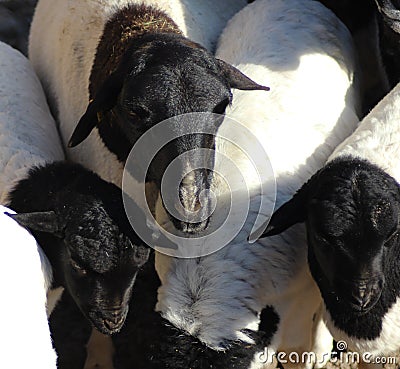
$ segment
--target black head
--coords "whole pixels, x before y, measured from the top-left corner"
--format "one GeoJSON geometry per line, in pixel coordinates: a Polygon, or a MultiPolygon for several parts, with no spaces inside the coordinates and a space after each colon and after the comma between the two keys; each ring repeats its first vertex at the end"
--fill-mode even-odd
{"type": "MultiPolygon", "coordinates": [[[[116,221],[114,211],[110,211],[109,205],[89,196],[75,194],[75,199],[66,206],[60,206],[54,211],[23,213],[10,216],[23,226],[30,228],[42,246],[52,265],[56,284],[59,284],[66,288],[83,313],[100,332],[107,334],[111,334],[120,330],[125,320],[132,289],[138,270],[148,259],[149,251],[138,238],[123,226],[125,220],[116,221]]],[[[110,193],[110,199],[115,194],[110,193]]]]}
{"type": "Polygon", "coordinates": [[[399,187],[395,180],[379,168],[367,162],[355,159],[344,158],[331,162],[311,178],[298,192],[294,197],[275,212],[264,236],[268,236],[280,233],[295,223],[306,222],[309,248],[309,257],[310,267],[314,277],[319,285],[325,301],[337,305],[340,309],[359,314],[363,314],[371,310],[380,298],[385,282],[385,270],[393,248],[398,242],[400,208],[399,201],[399,187]]]}
{"type": "MultiPolygon", "coordinates": [[[[135,142],[147,131],[158,123],[168,118],[191,112],[211,112],[223,115],[226,108],[232,101],[231,88],[246,90],[268,90],[269,88],[258,85],[229,64],[212,56],[205,48],[178,34],[166,33],[164,34],[148,34],[135,39],[126,53],[116,71],[110,75],[94,94],[93,99],[89,104],[73,133],[69,143],[70,147],[76,146],[88,136],[94,127],[98,127],[100,135],[108,148],[118,156],[119,160],[125,161],[135,142]]],[[[177,156],[187,151],[202,148],[213,149],[215,139],[205,134],[186,134],[178,124],[174,129],[179,137],[160,153],[149,169],[148,180],[155,182],[159,190],[163,173],[168,164],[177,156]]],[[[195,211],[200,205],[199,193],[209,187],[211,179],[207,171],[199,170],[189,176],[190,180],[184,181],[179,192],[188,211],[195,211]]],[[[206,119],[196,127],[202,133],[202,125],[211,127],[212,135],[216,133],[221,120],[210,121],[206,119]]],[[[182,163],[182,168],[194,168],[191,162],[182,163]]]]}

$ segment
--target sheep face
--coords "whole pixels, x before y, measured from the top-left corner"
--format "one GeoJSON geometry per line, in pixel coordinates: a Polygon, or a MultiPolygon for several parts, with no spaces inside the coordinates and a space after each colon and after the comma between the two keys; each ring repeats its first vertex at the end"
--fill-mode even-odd
{"type": "Polygon", "coordinates": [[[111,334],[120,330],[125,320],[128,310],[128,305],[131,295],[132,289],[138,270],[148,258],[148,249],[141,246],[136,246],[111,223],[107,224],[107,219],[99,228],[97,222],[86,224],[82,230],[80,225],[71,224],[66,226],[64,242],[66,247],[63,248],[62,267],[65,286],[68,290],[83,313],[101,333],[111,334]]]}
{"type": "Polygon", "coordinates": [[[131,291],[139,268],[147,261],[149,254],[148,247],[140,246],[141,242],[137,239],[132,241],[125,235],[121,231],[100,201],[96,200],[90,201],[86,197],[86,202],[78,201],[56,213],[52,211],[31,213],[22,213],[11,216],[22,225],[38,232],[38,238],[52,264],[54,270],[55,284],[63,285],[73,298],[83,313],[100,332],[107,334],[111,334],[120,330],[126,318],[131,291]]]}
{"type": "Polygon", "coordinates": [[[378,168],[364,161],[348,159],[332,162],[319,172],[287,203],[274,214],[265,234],[270,235],[278,233],[295,223],[306,221],[310,269],[319,286],[325,301],[330,308],[343,313],[365,314],[372,309],[380,298],[385,282],[385,270],[398,239],[399,217],[400,213],[398,184],[391,177],[378,168]]]}
{"type": "Polygon", "coordinates": [[[379,299],[385,282],[384,275],[385,262],[388,252],[388,248],[397,232],[399,213],[396,198],[397,186],[386,178],[379,175],[375,176],[369,171],[355,169],[343,175],[338,167],[335,172],[331,171],[321,172],[320,183],[316,192],[312,193],[308,209],[306,224],[310,258],[310,264],[314,276],[319,284],[321,289],[330,294],[330,300],[344,311],[349,309],[353,312],[362,314],[368,312],[376,303],[379,299]]]}
{"type": "MultiPolygon", "coordinates": [[[[264,90],[269,89],[255,83],[229,64],[215,58],[204,48],[180,35],[172,34],[150,34],[135,39],[123,58],[118,68],[94,93],[94,97],[72,135],[69,146],[75,146],[84,140],[96,125],[102,139],[110,151],[114,152],[121,161],[125,161],[136,141],[149,129],[167,118],[191,112],[210,112],[222,114],[231,102],[231,88],[251,90],[259,89],[264,90]]],[[[206,134],[185,134],[180,125],[174,128],[179,137],[163,150],[149,169],[148,180],[154,182],[160,191],[161,180],[164,170],[171,161],[184,152],[200,148],[213,149],[215,140],[206,134]]],[[[210,187],[211,177],[207,170],[196,170],[193,163],[187,159],[182,165],[186,173],[193,171],[182,183],[179,194],[187,211],[194,212],[200,207],[199,194],[210,187]]],[[[215,134],[222,120],[205,121],[195,128],[204,133],[204,126],[211,127],[211,136],[215,134]]],[[[193,228],[188,226],[186,222],[176,221],[177,228],[189,231],[205,228],[207,222],[194,223],[193,228]]],[[[202,199],[202,206],[207,207],[207,199],[202,199]]]]}

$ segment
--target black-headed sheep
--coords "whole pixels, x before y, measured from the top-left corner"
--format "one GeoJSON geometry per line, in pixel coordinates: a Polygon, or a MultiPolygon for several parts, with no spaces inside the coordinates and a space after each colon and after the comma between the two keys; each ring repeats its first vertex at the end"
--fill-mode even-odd
{"type": "Polygon", "coordinates": [[[0,43],[0,184],[1,202],[18,213],[9,216],[30,229],[48,258],[53,269],[53,280],[49,294],[48,310],[52,310],[63,288],[67,289],[86,317],[102,332],[113,333],[121,328],[127,312],[128,302],[137,271],[148,258],[149,250],[133,232],[124,211],[121,189],[100,179],[97,175],[79,165],[61,161],[63,154],[55,123],[50,114],[40,83],[27,59],[8,45],[0,43]]]}
{"type": "MultiPolygon", "coordinates": [[[[231,102],[231,89],[268,89],[253,82],[233,67],[213,56],[203,45],[210,47],[229,18],[246,3],[242,0],[228,1],[183,1],[177,0],[155,1],[151,0],[143,1],[128,0],[120,1],[87,1],[78,0],[70,1],[40,0],[37,6],[31,28],[29,50],[29,56],[51,99],[55,100],[53,106],[57,112],[63,141],[73,147],[85,140],[81,145],[67,152],[69,157],[96,172],[103,178],[120,186],[124,163],[137,139],[156,124],[168,118],[190,112],[213,112],[222,114],[231,102]]],[[[155,183],[160,190],[162,175],[167,166],[173,159],[187,150],[213,147],[214,141],[207,134],[182,134],[163,150],[150,167],[147,180],[155,183]]],[[[194,171],[180,186],[180,196],[186,199],[184,203],[187,211],[197,211],[200,204],[200,192],[209,188],[210,178],[208,171],[194,171]]],[[[177,227],[190,233],[204,229],[207,225],[207,221],[192,223],[177,220],[177,227]]],[[[182,163],[182,174],[193,164],[190,160],[182,163]]],[[[213,127],[214,132],[219,128],[207,119],[202,124],[213,127]]],[[[209,206],[206,198],[200,209],[205,213],[209,206]]],[[[182,128],[178,126],[174,128],[179,132],[182,128]]]]}
{"type": "MultiPolygon", "coordinates": [[[[251,161],[259,159],[257,155],[248,158],[241,150],[258,146],[268,154],[277,182],[277,205],[283,203],[313,172],[321,167],[337,145],[354,130],[358,122],[358,95],[354,80],[355,63],[351,36],[335,15],[317,2],[309,0],[257,0],[234,16],[222,33],[216,55],[262,83],[270,80],[271,90],[270,96],[257,91],[251,94],[233,91],[233,104],[219,130],[216,139],[216,154],[226,155],[235,165],[244,179],[230,176],[229,189],[221,182],[214,180],[211,185],[218,201],[237,191],[244,203],[249,189],[250,207],[245,224],[235,238],[223,248],[209,255],[190,259],[178,259],[156,253],[156,268],[161,280],[156,309],[162,317],[153,314],[150,320],[152,305],[144,307],[148,314],[144,324],[140,319],[130,320],[120,335],[115,336],[117,369],[129,369],[138,361],[143,368],[219,368],[263,368],[279,350],[310,351],[312,347],[317,351],[317,364],[321,365],[323,355],[328,359],[332,341],[322,323],[317,334],[320,340],[313,345],[312,336],[313,316],[322,301],[317,288],[309,273],[307,262],[307,248],[304,229],[300,226],[275,240],[262,240],[251,245],[246,241],[258,215],[265,221],[268,214],[259,214],[260,192],[260,174],[262,187],[271,188],[268,177],[251,161]],[[245,128],[235,131],[228,116],[239,122],[245,128]],[[234,144],[222,138],[229,137],[234,144]],[[263,353],[268,348],[269,357],[263,353]],[[129,358],[124,364],[124,354],[129,358]]],[[[217,156],[215,170],[226,175],[226,161],[217,156]]],[[[210,227],[219,222],[219,205],[210,219],[210,227]]],[[[271,207],[274,196],[273,192],[264,194],[271,207]]],[[[227,233],[234,233],[233,229],[221,227],[227,233]]],[[[136,315],[140,317],[140,307],[136,306],[136,315]]],[[[246,206],[238,207],[245,212],[246,206]]]]}
{"type": "Polygon", "coordinates": [[[100,332],[109,334],[118,331],[123,325],[128,309],[128,305],[136,275],[139,269],[146,261],[150,251],[133,232],[124,211],[121,191],[117,186],[103,181],[95,174],[76,164],[60,162],[32,169],[26,178],[19,181],[15,188],[9,194],[9,206],[19,214],[11,216],[22,225],[30,229],[47,256],[53,268],[53,280],[52,289],[66,288],[84,314],[100,332]]]}
{"type": "MultiPolygon", "coordinates": [[[[297,223],[306,222],[308,241],[308,259],[312,274],[320,289],[325,305],[324,317],[334,338],[346,341],[349,350],[368,355],[364,361],[373,362],[375,357],[391,355],[400,348],[400,277],[398,271],[400,248],[399,228],[400,212],[400,164],[400,85],[397,85],[363,120],[357,130],[337,148],[325,166],[310,178],[292,198],[278,209],[273,216],[265,234],[269,236],[279,233],[297,223]]],[[[381,364],[366,364],[379,368],[381,364]]]]}

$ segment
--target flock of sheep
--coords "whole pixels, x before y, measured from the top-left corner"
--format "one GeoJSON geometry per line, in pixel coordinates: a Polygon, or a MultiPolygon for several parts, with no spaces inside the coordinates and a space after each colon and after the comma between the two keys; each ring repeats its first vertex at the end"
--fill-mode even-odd
{"type": "Polygon", "coordinates": [[[359,365],[372,369],[383,368],[377,359],[394,355],[400,348],[400,138],[400,76],[396,58],[400,55],[400,3],[396,0],[254,0],[38,0],[29,34],[29,59],[5,43],[0,43],[0,233],[3,247],[0,265],[4,340],[0,356],[1,368],[71,368],[55,332],[50,333],[49,317],[55,307],[66,294],[94,329],[85,331],[84,358],[72,368],[133,369],[249,369],[276,368],[278,353],[314,353],[306,362],[280,361],[284,368],[324,368],[328,363],[334,340],[346,342],[347,350],[371,355],[359,365]],[[226,246],[209,255],[192,258],[175,258],[150,249],[129,224],[145,219],[133,219],[125,212],[121,187],[124,165],[134,144],[150,129],[165,119],[192,112],[226,114],[227,118],[201,122],[211,135],[187,134],[183,126],[172,127],[181,136],[167,145],[150,165],[146,183],[154,199],[151,210],[158,222],[191,239],[221,221],[218,211],[199,223],[179,219],[168,212],[162,190],[163,174],[172,160],[190,150],[194,153],[181,159],[180,174],[184,179],[177,188],[178,199],[188,213],[210,208],[211,198],[200,198],[200,193],[210,190],[222,201],[234,193],[239,202],[250,195],[243,226],[226,246]],[[267,153],[275,179],[262,175],[261,167],[236,145],[243,140],[267,153]],[[248,242],[256,222],[267,222],[271,215],[260,212],[260,200],[275,211],[261,237],[253,243],[248,242]],[[202,149],[213,150],[211,170],[186,170],[202,159],[202,149]],[[226,157],[239,169],[230,173],[228,186],[217,174],[226,171],[226,157]],[[233,131],[231,120],[239,122],[250,135],[233,131]],[[259,191],[276,187],[276,193],[259,191]]]}

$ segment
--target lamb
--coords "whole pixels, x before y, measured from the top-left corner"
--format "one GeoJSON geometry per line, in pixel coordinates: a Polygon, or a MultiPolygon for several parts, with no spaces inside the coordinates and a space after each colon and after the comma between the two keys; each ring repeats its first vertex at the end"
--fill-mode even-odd
{"type": "MultiPolygon", "coordinates": [[[[308,260],[312,274],[319,287],[325,306],[324,318],[334,339],[346,341],[349,349],[367,355],[368,362],[381,355],[388,356],[400,348],[400,277],[398,272],[400,243],[399,232],[400,202],[399,190],[400,168],[399,164],[400,150],[400,85],[397,85],[362,121],[358,129],[335,150],[324,167],[311,177],[291,199],[280,207],[272,218],[264,235],[271,236],[279,233],[299,222],[306,222],[309,249],[308,260]]],[[[374,368],[383,367],[377,363],[368,365],[374,368]]]]}
{"type": "Polygon", "coordinates": [[[40,83],[27,59],[21,54],[4,43],[0,43],[0,185],[2,202],[17,213],[10,216],[20,224],[31,230],[50,262],[54,276],[49,295],[48,308],[50,314],[64,287],[68,290],[83,313],[101,332],[109,334],[118,331],[124,322],[133,283],[138,269],[148,259],[149,250],[133,232],[123,209],[121,190],[79,165],[60,161],[64,156],[54,121],[50,114],[40,83]]]}
{"type": "MultiPolygon", "coordinates": [[[[350,34],[341,22],[328,10],[317,2],[309,0],[257,0],[235,15],[222,33],[216,55],[262,83],[268,81],[272,87],[270,97],[258,91],[251,94],[234,91],[232,108],[228,110],[217,136],[216,154],[224,154],[233,161],[245,181],[233,176],[228,183],[232,188],[229,194],[226,186],[214,176],[212,188],[223,209],[225,196],[238,192],[243,204],[250,189],[250,211],[245,212],[245,224],[227,246],[217,244],[221,239],[214,239],[217,251],[208,255],[191,259],[179,259],[156,253],[156,266],[160,281],[156,310],[161,316],[145,319],[145,324],[141,327],[141,319],[129,320],[120,335],[113,337],[119,369],[126,369],[137,363],[146,368],[263,368],[279,350],[296,351],[311,351],[313,318],[322,301],[316,285],[309,274],[306,258],[307,252],[304,231],[300,226],[274,241],[264,240],[248,245],[247,238],[254,225],[262,224],[268,214],[260,210],[260,186],[269,189],[273,188],[271,176],[266,176],[262,165],[255,169],[264,150],[268,153],[277,182],[277,205],[283,203],[308,176],[322,166],[337,145],[354,130],[358,122],[358,94],[354,79],[355,68],[353,48],[350,34]],[[228,137],[248,154],[255,145],[262,148],[249,158],[222,137],[228,137]],[[241,130],[232,128],[234,120],[240,122],[241,130]],[[143,341],[152,346],[146,352],[143,341]],[[124,355],[129,357],[124,365],[124,355]],[[247,145],[240,145],[247,138],[247,145]],[[266,347],[269,355],[263,354],[266,347]]],[[[318,355],[317,366],[322,366],[322,355],[328,358],[333,341],[319,320],[315,327],[320,340],[314,344],[318,355]]],[[[226,169],[227,161],[216,155],[215,170],[227,176],[226,169]]],[[[220,222],[219,203],[210,220],[210,227],[220,222]]],[[[274,194],[267,191],[265,196],[272,212],[274,194]]],[[[223,230],[228,234],[233,234],[233,224],[228,224],[223,230]]],[[[162,221],[162,206],[158,203],[157,210],[162,221]]],[[[140,314],[140,307],[135,308],[136,314],[140,314]]]]}
{"type": "Polygon", "coordinates": [[[4,338],[2,342],[2,353],[0,358],[1,368],[19,369],[23,367],[30,367],[48,369],[56,369],[56,354],[53,348],[50,333],[46,312],[46,294],[51,284],[52,278],[52,269],[46,257],[34,238],[27,230],[20,226],[4,213],[13,213],[12,210],[0,205],[0,233],[2,238],[0,268],[0,288],[2,296],[2,303],[0,309],[4,318],[2,324],[2,334],[4,338]],[[10,305],[12,305],[12,313],[14,318],[10,319],[10,305]]]}
{"type": "Polygon", "coordinates": [[[57,162],[42,167],[33,168],[26,179],[21,180],[9,194],[9,207],[19,213],[11,216],[20,224],[30,229],[47,256],[53,268],[54,280],[51,288],[62,292],[62,288],[66,288],[82,312],[101,333],[110,334],[117,332],[122,326],[126,317],[133,284],[140,267],[147,261],[149,250],[134,233],[124,212],[121,192],[115,185],[105,182],[93,173],[75,163],[57,162]]]}
{"type": "MultiPolygon", "coordinates": [[[[223,113],[231,101],[231,88],[268,90],[257,84],[226,63],[213,57],[199,42],[210,48],[227,19],[245,4],[244,0],[207,1],[203,2],[184,0],[164,0],[82,1],[40,0],[35,11],[30,33],[29,56],[50,97],[56,100],[52,105],[58,116],[62,138],[72,148],[84,141],[80,146],[67,152],[69,157],[96,172],[103,178],[120,186],[124,163],[135,142],[154,125],[170,117],[191,112],[208,112],[223,113]]],[[[148,181],[154,183],[160,190],[162,174],[169,163],[177,156],[188,150],[202,147],[211,148],[214,143],[208,136],[199,134],[185,135],[171,143],[170,147],[162,151],[158,158],[149,169],[148,181]]],[[[210,179],[207,171],[194,171],[180,187],[180,196],[184,198],[187,211],[196,211],[200,205],[199,193],[209,187],[210,179]]],[[[177,221],[177,227],[191,233],[204,229],[207,225],[206,221],[188,225],[186,221],[177,221]]],[[[214,133],[218,127],[206,119],[202,124],[207,127],[212,126],[214,133]]],[[[182,165],[182,174],[193,164],[186,161],[182,165]]],[[[206,212],[209,204],[203,204],[201,211],[206,212]]],[[[174,128],[180,132],[183,128],[178,126],[174,128]]]]}

